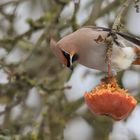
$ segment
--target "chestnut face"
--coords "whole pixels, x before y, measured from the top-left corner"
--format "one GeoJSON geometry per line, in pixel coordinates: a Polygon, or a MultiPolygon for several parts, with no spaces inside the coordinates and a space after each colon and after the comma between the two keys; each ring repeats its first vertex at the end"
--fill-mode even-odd
{"type": "Polygon", "coordinates": [[[63,53],[63,52],[59,46],[58,46],[56,41],[52,39],[51,39],[50,43],[50,47],[52,50],[52,51],[54,54],[58,59],[61,64],[67,65],[67,63],[68,63],[66,58],[63,53]]]}

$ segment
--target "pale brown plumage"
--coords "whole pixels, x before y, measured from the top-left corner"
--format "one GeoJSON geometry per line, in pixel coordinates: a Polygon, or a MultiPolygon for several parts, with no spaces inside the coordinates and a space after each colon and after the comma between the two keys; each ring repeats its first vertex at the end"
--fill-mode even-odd
{"type": "Polygon", "coordinates": [[[71,68],[72,66],[72,61],[76,60],[81,64],[87,67],[94,69],[100,70],[105,72],[109,71],[108,70],[107,62],[105,61],[106,57],[107,44],[106,41],[107,37],[110,36],[113,38],[113,43],[112,48],[113,48],[111,60],[111,70],[114,74],[115,71],[115,73],[124,69],[126,69],[133,64],[140,64],[140,40],[132,37],[128,35],[122,33],[116,32],[112,34],[110,29],[98,27],[84,27],[66,36],[56,43],[53,39],[50,44],[50,45],[53,51],[58,58],[61,63],[71,68]]]}

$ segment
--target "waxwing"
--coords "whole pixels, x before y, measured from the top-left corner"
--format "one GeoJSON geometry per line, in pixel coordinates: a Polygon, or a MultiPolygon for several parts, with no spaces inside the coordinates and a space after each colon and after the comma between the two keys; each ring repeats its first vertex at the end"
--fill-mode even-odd
{"type": "Polygon", "coordinates": [[[111,65],[111,73],[117,73],[117,72],[128,68],[133,64],[140,65],[140,39],[131,36],[121,32],[113,31],[113,33],[111,29],[100,27],[96,27],[88,26],[90,27],[85,27],[81,28],[74,32],[62,38],[60,41],[56,42],[52,39],[51,38],[50,46],[54,53],[57,57],[61,63],[72,69],[73,63],[76,61],[81,64],[89,68],[96,69],[105,72],[109,71],[108,70],[108,65],[106,61],[106,54],[108,46],[107,40],[108,36],[112,38],[112,44],[111,65]]]}

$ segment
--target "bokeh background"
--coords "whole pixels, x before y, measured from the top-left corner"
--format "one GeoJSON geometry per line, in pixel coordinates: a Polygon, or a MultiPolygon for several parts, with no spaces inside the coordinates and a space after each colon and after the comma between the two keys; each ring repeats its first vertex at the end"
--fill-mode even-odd
{"type": "MultiPolygon", "coordinates": [[[[124,3],[124,0],[0,0],[0,140],[82,140],[140,140],[140,108],[139,103],[127,119],[117,122],[105,116],[98,116],[90,112],[84,102],[83,97],[85,91],[89,91],[98,84],[100,80],[105,74],[96,70],[92,70],[78,64],[76,65],[73,73],[68,69],[60,64],[50,49],[49,44],[51,36],[57,40],[58,40],[67,34],[72,32],[82,26],[89,25],[93,25],[105,27],[111,27],[121,7],[124,3]]],[[[128,89],[129,91],[139,102],[140,98],[140,66],[133,66],[128,70],[118,73],[118,80],[121,86],[128,89]]],[[[128,32],[134,36],[140,37],[140,0],[135,0],[129,7],[125,17],[124,18],[123,28],[124,32],[128,32]]]]}

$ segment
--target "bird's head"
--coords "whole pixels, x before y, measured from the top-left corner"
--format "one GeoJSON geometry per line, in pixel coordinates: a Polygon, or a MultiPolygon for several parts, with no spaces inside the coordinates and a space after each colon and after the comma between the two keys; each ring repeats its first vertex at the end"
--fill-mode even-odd
{"type": "Polygon", "coordinates": [[[53,52],[60,62],[72,70],[73,70],[73,63],[78,60],[79,56],[76,52],[74,52],[73,48],[72,50],[70,49],[65,49],[65,47],[61,46],[62,45],[58,43],[57,44],[55,40],[51,39],[50,46],[53,52]]]}

